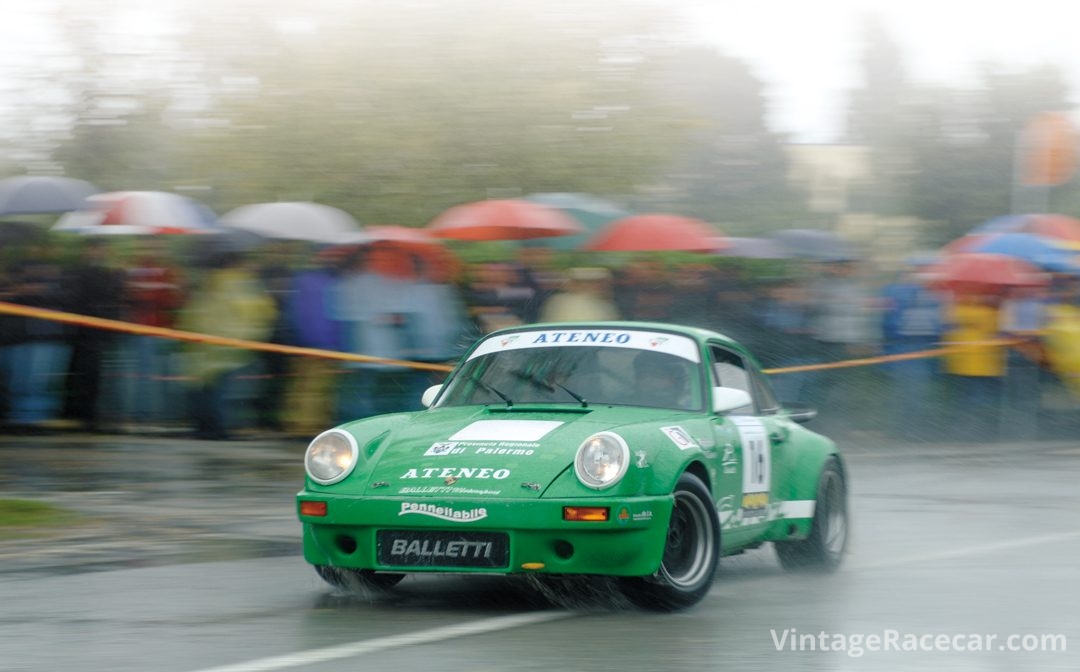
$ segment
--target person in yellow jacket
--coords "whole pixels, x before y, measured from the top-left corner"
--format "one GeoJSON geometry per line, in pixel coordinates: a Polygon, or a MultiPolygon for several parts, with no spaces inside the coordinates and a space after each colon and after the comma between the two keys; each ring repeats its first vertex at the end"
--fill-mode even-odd
{"type": "Polygon", "coordinates": [[[1080,277],[1072,276],[1063,276],[1055,280],[1050,303],[1047,307],[1047,318],[1042,339],[1048,366],[1074,397],[1080,398],[1080,277]]]}
{"type": "Polygon", "coordinates": [[[1006,370],[1007,348],[990,344],[1000,337],[1000,297],[990,294],[965,294],[957,294],[946,312],[945,345],[968,346],[945,355],[943,365],[945,372],[948,376],[953,408],[952,417],[956,419],[960,440],[984,440],[998,435],[998,414],[1002,401],[1002,382],[1006,370]]]}
{"type": "MultiPolygon", "coordinates": [[[[200,286],[193,295],[181,315],[179,325],[182,330],[246,340],[263,341],[269,339],[277,314],[275,303],[240,253],[228,252],[217,256],[200,286]]],[[[221,440],[229,438],[229,426],[226,402],[230,385],[240,371],[255,361],[255,353],[249,350],[191,342],[185,349],[185,369],[192,387],[190,408],[197,438],[221,440]]]]}

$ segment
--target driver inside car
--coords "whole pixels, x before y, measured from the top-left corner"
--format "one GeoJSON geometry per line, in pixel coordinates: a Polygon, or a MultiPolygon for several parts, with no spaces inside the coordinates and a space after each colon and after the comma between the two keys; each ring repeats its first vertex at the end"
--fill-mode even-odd
{"type": "Polygon", "coordinates": [[[640,404],[666,408],[689,409],[691,405],[686,371],[676,357],[652,352],[642,352],[636,356],[633,363],[635,386],[635,394],[640,404]]]}

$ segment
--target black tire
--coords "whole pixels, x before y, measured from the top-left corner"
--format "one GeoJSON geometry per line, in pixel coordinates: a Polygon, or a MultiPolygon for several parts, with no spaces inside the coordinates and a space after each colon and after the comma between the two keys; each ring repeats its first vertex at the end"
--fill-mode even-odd
{"type": "Polygon", "coordinates": [[[675,500],[660,568],[655,575],[647,577],[632,577],[621,580],[622,591],[633,604],[649,610],[668,612],[689,607],[700,601],[710,590],[717,568],[720,555],[720,527],[717,513],[710,491],[698,477],[690,473],[682,473],[673,492],[675,500]]]}
{"type": "Polygon", "coordinates": [[[352,591],[362,590],[373,591],[384,591],[393,587],[403,579],[405,575],[400,573],[378,572],[371,570],[365,570],[315,565],[314,568],[319,577],[334,587],[352,591]]]}
{"type": "Polygon", "coordinates": [[[847,546],[850,528],[848,511],[846,482],[837,457],[831,456],[826,462],[819,478],[814,515],[810,535],[803,540],[780,542],[774,544],[779,561],[785,570],[830,572],[836,570],[842,562],[847,546]]]}

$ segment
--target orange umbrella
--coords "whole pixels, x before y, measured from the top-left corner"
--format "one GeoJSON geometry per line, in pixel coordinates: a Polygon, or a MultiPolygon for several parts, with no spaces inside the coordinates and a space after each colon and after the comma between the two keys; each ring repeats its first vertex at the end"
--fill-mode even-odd
{"type": "Polygon", "coordinates": [[[439,240],[432,237],[423,229],[394,225],[375,225],[366,227],[363,233],[366,245],[375,252],[373,265],[377,271],[385,275],[402,278],[414,278],[420,276],[436,282],[447,282],[456,277],[462,267],[459,259],[439,240]]]}
{"type": "Polygon", "coordinates": [[[585,229],[571,217],[556,209],[524,200],[503,199],[479,201],[453,207],[435,218],[425,229],[433,237],[473,241],[519,240],[579,234],[585,229]]]}
{"type": "Polygon", "coordinates": [[[582,248],[589,251],[685,251],[716,252],[727,248],[728,244],[711,226],[702,220],[676,215],[660,213],[637,215],[617,220],[606,226],[582,248]]]}

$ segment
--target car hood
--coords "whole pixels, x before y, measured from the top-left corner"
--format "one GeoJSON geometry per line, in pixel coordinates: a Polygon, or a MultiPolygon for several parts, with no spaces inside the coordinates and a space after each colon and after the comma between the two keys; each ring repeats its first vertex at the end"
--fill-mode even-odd
{"type": "Polygon", "coordinates": [[[493,410],[486,407],[434,409],[406,416],[380,434],[377,446],[366,452],[363,447],[373,441],[362,422],[346,427],[356,435],[361,448],[362,462],[354,477],[348,480],[350,488],[369,496],[395,496],[539,498],[544,489],[572,465],[577,449],[585,439],[596,432],[671,417],[673,412],[639,408],[607,407],[580,409],[493,410]]]}

